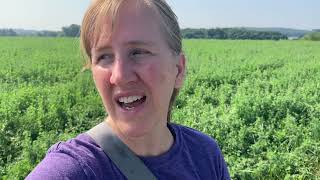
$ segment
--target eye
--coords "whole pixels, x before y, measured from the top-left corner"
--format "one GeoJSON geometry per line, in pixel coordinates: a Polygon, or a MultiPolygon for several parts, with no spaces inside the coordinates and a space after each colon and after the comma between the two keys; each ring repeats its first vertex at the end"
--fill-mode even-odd
{"type": "Polygon", "coordinates": [[[140,58],[141,58],[148,56],[153,54],[150,52],[150,51],[142,49],[132,49],[129,54],[130,57],[135,59],[140,58]]]}
{"type": "Polygon", "coordinates": [[[113,62],[114,58],[114,55],[111,53],[105,53],[103,54],[97,58],[97,63],[109,64],[113,62]]]}

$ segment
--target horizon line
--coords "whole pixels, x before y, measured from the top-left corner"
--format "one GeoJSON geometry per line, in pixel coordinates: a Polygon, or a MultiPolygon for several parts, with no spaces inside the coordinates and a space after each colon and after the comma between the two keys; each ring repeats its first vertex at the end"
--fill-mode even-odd
{"type": "MultiPolygon", "coordinates": [[[[179,29],[208,29],[225,28],[265,28],[282,29],[289,29],[305,31],[310,31],[320,29],[320,27],[318,28],[303,28],[289,27],[273,26],[275,27],[269,26],[223,26],[225,27],[219,26],[215,26],[217,27],[182,27],[179,29]]],[[[49,29],[44,29],[32,28],[28,28],[4,27],[0,27],[0,29],[10,29],[17,30],[34,31],[54,31],[59,32],[57,31],[62,31],[62,26],[59,30],[49,29]]],[[[71,24],[67,26],[63,26],[63,27],[67,27],[71,25],[71,24]]],[[[79,25],[78,23],[77,25],[79,25]]]]}

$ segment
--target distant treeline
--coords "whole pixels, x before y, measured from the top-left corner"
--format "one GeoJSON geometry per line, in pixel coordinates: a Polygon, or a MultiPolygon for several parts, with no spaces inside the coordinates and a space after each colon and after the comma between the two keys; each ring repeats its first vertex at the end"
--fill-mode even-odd
{"type": "Polygon", "coordinates": [[[67,27],[62,27],[62,31],[40,31],[38,34],[38,36],[47,37],[79,37],[80,33],[80,25],[73,24],[67,27]]]}
{"type": "Polygon", "coordinates": [[[313,32],[307,34],[303,37],[301,38],[305,40],[320,41],[320,30],[313,30],[313,32]]]}
{"type": "Polygon", "coordinates": [[[31,36],[50,37],[78,37],[80,33],[80,25],[72,24],[72,25],[64,27],[62,27],[62,31],[46,31],[48,30],[40,31],[24,30],[6,29],[0,29],[0,36],[31,36]]]}
{"type": "Polygon", "coordinates": [[[12,29],[0,29],[0,36],[17,36],[17,33],[12,29]]]}
{"type": "Polygon", "coordinates": [[[242,28],[225,28],[205,29],[192,29],[188,28],[186,29],[182,29],[182,34],[183,38],[190,39],[245,39],[262,40],[266,39],[267,40],[273,40],[288,39],[288,37],[278,32],[264,31],[258,31],[250,30],[242,28]]]}
{"type": "MultiPolygon", "coordinates": [[[[308,35],[313,32],[319,32],[320,29],[315,29],[311,31],[295,32],[299,30],[280,28],[279,27],[277,32],[277,28],[267,28],[263,29],[259,28],[223,28],[201,29],[195,29],[187,28],[182,30],[182,34],[183,38],[188,39],[242,39],[265,40],[273,40],[288,39],[289,34],[295,33],[300,35],[295,38],[309,39],[318,39],[318,34],[316,34],[316,38],[314,38],[315,34],[308,35]],[[302,38],[307,35],[309,37],[306,38],[302,38]]],[[[0,36],[29,36],[52,37],[79,37],[80,31],[80,25],[73,24],[69,26],[62,27],[61,31],[48,31],[46,30],[42,31],[38,31],[18,29],[0,29],[0,36]]]]}

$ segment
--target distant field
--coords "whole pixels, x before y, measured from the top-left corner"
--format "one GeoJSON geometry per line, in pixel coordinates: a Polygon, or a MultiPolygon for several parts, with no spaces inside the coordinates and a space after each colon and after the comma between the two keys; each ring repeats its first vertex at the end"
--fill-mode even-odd
{"type": "MultiPolygon", "coordinates": [[[[226,41],[204,40],[184,40],[184,49],[188,59],[188,70],[185,85],[178,98],[172,118],[174,122],[186,125],[202,131],[215,138],[223,151],[233,179],[319,179],[320,175],[320,43],[304,41],[226,41]]],[[[79,51],[78,39],[58,38],[8,38],[0,37],[0,179],[23,179],[43,157],[50,146],[60,140],[65,140],[85,131],[101,120],[106,115],[91,79],[90,71],[81,72],[83,61],[79,51]]]]}

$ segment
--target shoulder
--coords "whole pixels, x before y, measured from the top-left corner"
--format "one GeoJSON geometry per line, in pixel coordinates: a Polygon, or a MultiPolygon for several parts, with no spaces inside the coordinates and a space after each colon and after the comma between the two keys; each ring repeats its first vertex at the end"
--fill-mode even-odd
{"type": "Polygon", "coordinates": [[[83,133],[79,135],[75,138],[73,138],[65,142],[59,142],[50,147],[45,157],[37,166],[28,176],[27,179],[62,179],[66,178],[71,179],[93,179],[95,175],[92,169],[92,167],[98,166],[96,162],[96,157],[104,153],[94,142],[89,136],[83,133]]]}
{"type": "Polygon", "coordinates": [[[221,151],[217,142],[211,137],[195,129],[188,127],[180,125],[174,124],[170,124],[177,134],[175,136],[180,136],[181,142],[182,147],[183,146],[184,150],[190,152],[190,157],[194,162],[196,167],[198,167],[200,174],[206,174],[207,177],[215,177],[215,179],[230,179],[230,178],[227,166],[221,151]]]}
{"type": "Polygon", "coordinates": [[[206,149],[210,149],[212,151],[219,151],[220,153],[220,149],[217,142],[213,138],[206,134],[202,133],[202,132],[192,128],[181,125],[175,124],[171,124],[172,128],[174,128],[177,133],[180,134],[181,138],[184,144],[185,143],[195,145],[197,145],[206,149]]]}

